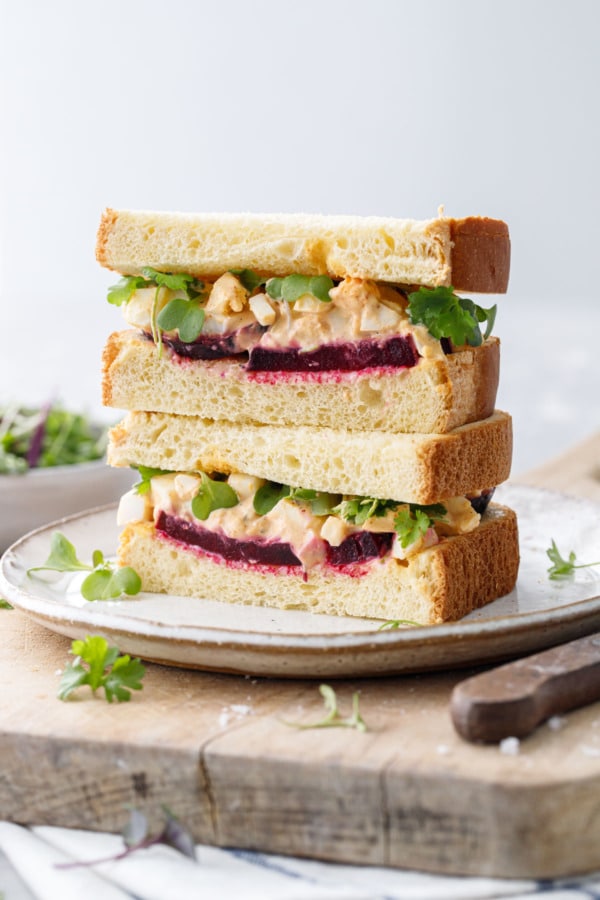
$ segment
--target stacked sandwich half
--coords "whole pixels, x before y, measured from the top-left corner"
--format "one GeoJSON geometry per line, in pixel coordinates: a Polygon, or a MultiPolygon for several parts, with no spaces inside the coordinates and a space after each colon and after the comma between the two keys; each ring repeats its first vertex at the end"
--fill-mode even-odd
{"type": "Polygon", "coordinates": [[[512,449],[511,416],[495,410],[500,346],[492,331],[495,310],[463,293],[504,293],[508,279],[510,247],[507,225],[487,218],[414,220],[293,215],[200,215],[106,210],[98,233],[97,260],[124,276],[109,292],[109,301],[121,306],[130,328],[110,336],[104,355],[103,394],[105,404],[130,411],[111,436],[109,463],[138,467],[141,481],[120,503],[120,562],[138,570],[145,590],[244,604],[306,609],[312,612],[431,623],[454,619],[510,591],[516,582],[519,555],[515,514],[490,500],[494,487],[509,476],[512,449]]]}

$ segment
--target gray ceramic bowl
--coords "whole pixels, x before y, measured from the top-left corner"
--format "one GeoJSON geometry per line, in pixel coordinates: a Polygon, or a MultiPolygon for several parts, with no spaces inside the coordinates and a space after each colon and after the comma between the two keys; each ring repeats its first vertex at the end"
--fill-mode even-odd
{"type": "Polygon", "coordinates": [[[127,468],[110,468],[103,459],[70,465],[33,469],[23,474],[0,475],[0,553],[21,536],[38,527],[67,515],[109,503],[117,499],[130,488],[137,478],[137,473],[127,468]]]}

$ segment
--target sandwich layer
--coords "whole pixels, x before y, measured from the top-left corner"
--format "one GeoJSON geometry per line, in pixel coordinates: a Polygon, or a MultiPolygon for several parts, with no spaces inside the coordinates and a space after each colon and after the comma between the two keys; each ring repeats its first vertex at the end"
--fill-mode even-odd
{"type": "Polygon", "coordinates": [[[284,276],[291,274],[327,275],[335,279],[354,277],[394,283],[435,286],[452,284],[456,289],[488,293],[504,293],[507,287],[510,263],[510,241],[507,224],[498,220],[476,217],[457,220],[443,217],[423,221],[377,217],[329,216],[314,215],[195,214],[107,209],[103,214],[97,238],[96,255],[102,265],[126,275],[140,275],[144,267],[152,267],[163,272],[186,273],[202,278],[214,278],[231,269],[250,269],[265,275],[284,276]]]}
{"type": "Polygon", "coordinates": [[[307,570],[288,567],[242,565],[233,567],[221,558],[158,530],[152,521],[128,523],[122,534],[119,550],[119,564],[131,566],[140,574],[144,590],[219,600],[223,602],[308,610],[317,613],[384,619],[407,619],[420,624],[431,624],[460,618],[472,610],[511,591],[516,581],[519,557],[516,515],[507,508],[491,504],[475,531],[442,539],[439,543],[403,560],[390,557],[372,559],[365,564],[335,569],[330,566],[316,565],[307,570]]]}
{"type": "Polygon", "coordinates": [[[112,466],[143,466],[172,471],[248,472],[271,481],[325,492],[384,498],[422,504],[434,503],[444,498],[470,494],[497,485],[509,477],[512,452],[512,423],[509,414],[498,411],[487,419],[459,427],[446,434],[393,434],[382,432],[349,432],[341,429],[301,426],[245,425],[196,417],[133,411],[111,432],[107,459],[112,466]]]}
{"type": "Polygon", "coordinates": [[[246,423],[343,427],[350,431],[443,433],[466,423],[486,418],[493,413],[499,377],[499,340],[491,337],[479,347],[460,350],[439,359],[420,359],[416,366],[400,369],[380,367],[355,372],[285,373],[249,373],[244,363],[231,360],[190,361],[165,348],[159,357],[154,345],[135,331],[113,333],[109,338],[103,356],[102,400],[105,405],[123,409],[220,418],[233,422],[246,423]]]}

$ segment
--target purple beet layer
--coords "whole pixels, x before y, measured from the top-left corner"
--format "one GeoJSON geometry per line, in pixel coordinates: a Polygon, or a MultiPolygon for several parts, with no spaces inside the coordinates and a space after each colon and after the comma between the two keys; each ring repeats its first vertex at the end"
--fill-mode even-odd
{"type": "Polygon", "coordinates": [[[419,357],[411,335],[406,335],[380,340],[364,340],[353,343],[326,344],[314,350],[306,351],[296,348],[271,349],[258,345],[251,349],[247,369],[253,371],[356,371],[371,367],[411,367],[417,364],[419,357]]]}
{"type": "MultiPolygon", "coordinates": [[[[276,541],[240,540],[230,538],[223,534],[214,532],[180,518],[172,516],[160,510],[156,525],[156,529],[175,539],[200,548],[209,553],[217,555],[229,561],[275,566],[290,566],[301,567],[303,563],[296,557],[289,543],[276,541]]],[[[373,534],[366,531],[349,535],[339,547],[328,546],[326,560],[329,565],[338,566],[361,563],[373,558],[385,555],[392,546],[393,534],[373,534]]]]}
{"type": "MultiPolygon", "coordinates": [[[[167,514],[161,510],[158,515],[156,526],[157,530],[181,542],[198,547],[208,553],[222,557],[226,561],[281,567],[302,567],[302,563],[294,553],[290,544],[280,541],[240,540],[229,537],[222,533],[214,532],[201,526],[178,517],[167,514]]],[[[369,560],[385,556],[391,549],[394,537],[393,533],[378,533],[361,531],[350,534],[337,548],[326,544],[326,561],[329,566],[339,567],[363,563],[369,560]]],[[[493,488],[470,501],[476,511],[483,514],[493,493],[493,488]]]]}
{"type": "MultiPolygon", "coordinates": [[[[376,367],[408,368],[418,364],[419,356],[411,335],[390,337],[385,339],[327,344],[308,352],[295,347],[279,348],[263,347],[257,343],[266,329],[259,325],[251,325],[236,332],[220,335],[202,334],[193,342],[187,342],[162,334],[162,342],[182,358],[197,360],[212,360],[249,354],[246,370],[254,372],[287,372],[356,371],[376,367]]],[[[144,333],[148,339],[152,339],[150,334],[144,333]]]]}

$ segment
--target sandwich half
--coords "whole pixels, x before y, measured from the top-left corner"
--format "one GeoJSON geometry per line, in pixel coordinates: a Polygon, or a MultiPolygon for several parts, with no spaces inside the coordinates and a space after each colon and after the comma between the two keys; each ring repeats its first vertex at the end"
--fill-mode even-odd
{"type": "Polygon", "coordinates": [[[491,335],[496,307],[485,308],[455,291],[504,293],[508,283],[510,244],[506,223],[486,218],[415,220],[289,215],[200,215],[106,210],[98,233],[97,256],[100,262],[124,276],[109,292],[109,301],[121,307],[130,330],[111,335],[104,353],[103,398],[106,406],[226,419],[238,423],[295,424],[395,432],[442,433],[493,414],[499,371],[499,341],[491,335]]]}
{"type": "Polygon", "coordinates": [[[420,436],[416,447],[414,435],[382,436],[388,447],[389,472],[376,469],[386,456],[375,435],[355,436],[348,446],[339,433],[319,435],[319,429],[291,428],[288,442],[280,443],[286,430],[263,426],[261,441],[244,427],[183,417],[133,412],[111,434],[109,461],[114,465],[132,465],[140,470],[141,482],[122,500],[118,519],[123,528],[119,551],[119,563],[135,567],[146,590],[217,599],[227,602],[309,610],[313,612],[430,624],[455,619],[513,589],[519,561],[516,515],[510,510],[490,502],[495,482],[505,479],[510,461],[510,417],[499,413],[488,422],[448,435],[420,436]],[[333,466],[318,466],[319,454],[330,452],[339,440],[333,466]],[[285,458],[293,445],[295,458],[308,460],[300,470],[285,458]],[[457,475],[460,460],[472,461],[457,475]],[[286,471],[296,477],[285,482],[282,477],[286,471]],[[236,428],[239,444],[231,440],[236,428]]]}

